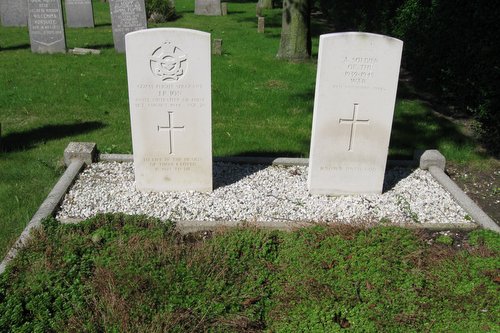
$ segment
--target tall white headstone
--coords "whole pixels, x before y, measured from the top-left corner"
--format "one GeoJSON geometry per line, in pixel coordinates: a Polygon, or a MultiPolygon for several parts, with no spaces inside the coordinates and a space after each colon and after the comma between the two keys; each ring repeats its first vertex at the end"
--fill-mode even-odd
{"type": "Polygon", "coordinates": [[[126,35],[126,55],[136,187],[140,190],[160,192],[169,191],[195,191],[208,192],[212,190],[211,110],[211,73],[210,34],[195,30],[172,28],[159,28],[133,32],[126,35]]]}
{"type": "Polygon", "coordinates": [[[381,193],[382,190],[397,89],[403,42],[390,37],[367,33],[349,32],[329,34],[320,36],[320,41],[311,144],[308,183],[310,193],[336,195],[381,193]]]}

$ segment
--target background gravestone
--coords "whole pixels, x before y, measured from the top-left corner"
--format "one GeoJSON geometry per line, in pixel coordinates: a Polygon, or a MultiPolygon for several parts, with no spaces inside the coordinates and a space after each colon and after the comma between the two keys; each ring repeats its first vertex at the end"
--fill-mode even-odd
{"type": "Polygon", "coordinates": [[[320,36],[320,43],[314,108],[308,183],[310,192],[314,194],[358,194],[381,193],[383,184],[397,88],[403,42],[399,40],[385,36],[373,34],[351,32],[330,34],[320,36]]]}
{"type": "Polygon", "coordinates": [[[27,26],[28,22],[28,7],[27,0],[0,0],[0,14],[1,22],[2,26],[8,27],[13,26],[27,26]]]}
{"type": "Polygon", "coordinates": [[[195,15],[219,16],[223,15],[222,14],[221,7],[221,1],[219,0],[195,0],[195,15]]]}
{"type": "Polygon", "coordinates": [[[197,191],[208,192],[212,190],[211,114],[211,77],[210,34],[204,32],[186,29],[160,28],[134,32],[126,35],[126,55],[136,188],[145,191],[197,191]]]}
{"type": "Polygon", "coordinates": [[[265,17],[263,17],[259,16],[258,19],[258,33],[264,33],[265,29],[265,17]]]}
{"type": "Polygon", "coordinates": [[[79,28],[80,27],[94,27],[94,21],[92,4],[91,0],[65,0],[65,4],[67,25],[69,27],[79,28]]]}
{"type": "Polygon", "coordinates": [[[60,0],[28,0],[29,22],[29,31],[31,47],[32,52],[37,53],[51,53],[66,52],[66,47],[62,12],[60,0]]]}
{"type": "Polygon", "coordinates": [[[115,49],[118,52],[125,52],[125,35],[130,32],[145,29],[147,29],[147,20],[144,0],[109,0],[110,6],[112,25],[113,37],[115,49]]]}

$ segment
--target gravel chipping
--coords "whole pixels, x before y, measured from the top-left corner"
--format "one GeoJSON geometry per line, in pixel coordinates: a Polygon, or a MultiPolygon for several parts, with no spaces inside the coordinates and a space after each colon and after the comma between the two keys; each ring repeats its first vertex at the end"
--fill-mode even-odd
{"type": "Polygon", "coordinates": [[[303,222],[330,222],[357,223],[361,222],[428,223],[472,223],[466,213],[454,200],[433,178],[429,172],[420,169],[392,168],[386,172],[383,194],[379,195],[338,196],[312,195],[307,191],[307,166],[277,166],[242,164],[219,162],[214,163],[214,191],[210,193],[184,192],[147,193],[136,191],[134,184],[133,162],[100,162],[91,165],[82,172],[66,196],[57,215],[58,220],[86,219],[100,213],[109,213],[144,214],[165,220],[182,221],[196,221],[303,222]]]}

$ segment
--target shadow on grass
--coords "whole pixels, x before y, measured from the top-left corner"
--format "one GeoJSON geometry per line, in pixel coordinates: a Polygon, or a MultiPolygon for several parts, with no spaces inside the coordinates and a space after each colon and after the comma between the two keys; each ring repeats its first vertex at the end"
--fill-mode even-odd
{"type": "Polygon", "coordinates": [[[31,149],[42,143],[52,140],[61,139],[59,138],[69,137],[93,131],[105,127],[103,123],[95,121],[87,122],[70,124],[48,125],[22,132],[18,132],[10,133],[3,137],[2,138],[0,150],[4,152],[12,152],[31,149]]]}
{"type": "Polygon", "coordinates": [[[7,47],[4,47],[0,45],[0,51],[12,51],[16,50],[29,49],[31,47],[29,43],[25,43],[25,44],[16,45],[7,47]]]}
{"type": "MultiPolygon", "coordinates": [[[[282,21],[282,17],[281,13],[275,12],[264,12],[263,18],[264,16],[265,20],[265,28],[281,28],[282,24],[281,19],[282,21]]],[[[243,17],[237,20],[237,22],[242,23],[255,23],[256,27],[258,23],[258,19],[256,15],[255,17],[243,17]]]]}
{"type": "Polygon", "coordinates": [[[112,49],[114,48],[114,44],[110,43],[105,43],[107,44],[93,44],[86,46],[86,48],[97,49],[112,49]]]}
{"type": "MultiPolygon", "coordinates": [[[[335,31],[333,24],[326,18],[320,15],[315,15],[311,17],[311,32],[312,36],[318,36],[322,34],[331,33],[335,31]]],[[[263,15],[265,19],[265,28],[282,28],[282,16],[281,12],[274,11],[270,12],[265,11],[263,15]]],[[[250,17],[246,17],[238,20],[239,23],[248,22],[255,23],[257,26],[257,17],[254,18],[250,17]]],[[[276,33],[270,36],[276,36],[276,33]]],[[[277,34],[278,38],[281,34],[277,34]]]]}
{"type": "Polygon", "coordinates": [[[98,23],[100,24],[95,24],[95,28],[102,27],[110,27],[112,26],[111,23],[98,23]]]}
{"type": "Polygon", "coordinates": [[[390,143],[390,147],[395,153],[391,158],[405,158],[412,157],[415,150],[437,149],[443,145],[449,144],[459,148],[474,145],[473,139],[462,133],[458,125],[442,116],[427,109],[427,112],[399,112],[394,118],[391,135],[390,143]]]}

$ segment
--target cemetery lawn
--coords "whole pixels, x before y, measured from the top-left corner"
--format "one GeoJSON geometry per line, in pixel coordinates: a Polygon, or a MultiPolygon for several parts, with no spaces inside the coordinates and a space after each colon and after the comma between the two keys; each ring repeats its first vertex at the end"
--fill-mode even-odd
{"type": "Polygon", "coordinates": [[[141,216],[101,215],[76,225],[63,225],[52,219],[47,220],[0,278],[0,331],[185,332],[339,332],[347,328],[359,332],[468,332],[499,331],[500,235],[490,231],[478,230],[471,232],[440,232],[420,231],[391,227],[358,228],[347,226],[317,226],[289,232],[261,230],[250,227],[184,235],[175,232],[172,224],[141,216]]]}
{"type": "MultiPolygon", "coordinates": [[[[4,255],[20,234],[64,170],[62,158],[64,149],[70,141],[87,141],[96,142],[100,151],[106,153],[131,153],[130,121],[128,107],[125,56],[114,52],[108,3],[94,1],[96,27],[92,29],[66,28],[67,48],[83,47],[101,49],[101,55],[78,56],[66,54],[44,55],[31,53],[27,28],[12,28],[0,27],[0,121],[2,128],[0,148],[0,256],[4,255]]],[[[307,157],[309,152],[316,68],[315,60],[302,63],[288,63],[276,59],[280,35],[281,13],[279,9],[266,11],[266,32],[258,35],[254,2],[229,2],[229,15],[222,17],[193,16],[194,0],[176,0],[178,19],[173,22],[149,25],[190,28],[210,32],[213,38],[223,38],[223,55],[212,57],[212,100],[213,152],[215,156],[256,155],[307,157]]],[[[498,162],[488,156],[468,133],[464,125],[441,115],[439,107],[413,89],[409,81],[403,75],[399,88],[390,147],[390,158],[412,158],[414,150],[437,148],[459,168],[472,165],[483,174],[495,174],[496,178],[490,187],[495,203],[498,197],[498,162]]],[[[317,58],[318,38],[320,33],[329,32],[321,22],[313,20],[313,59],[317,58]]]]}

